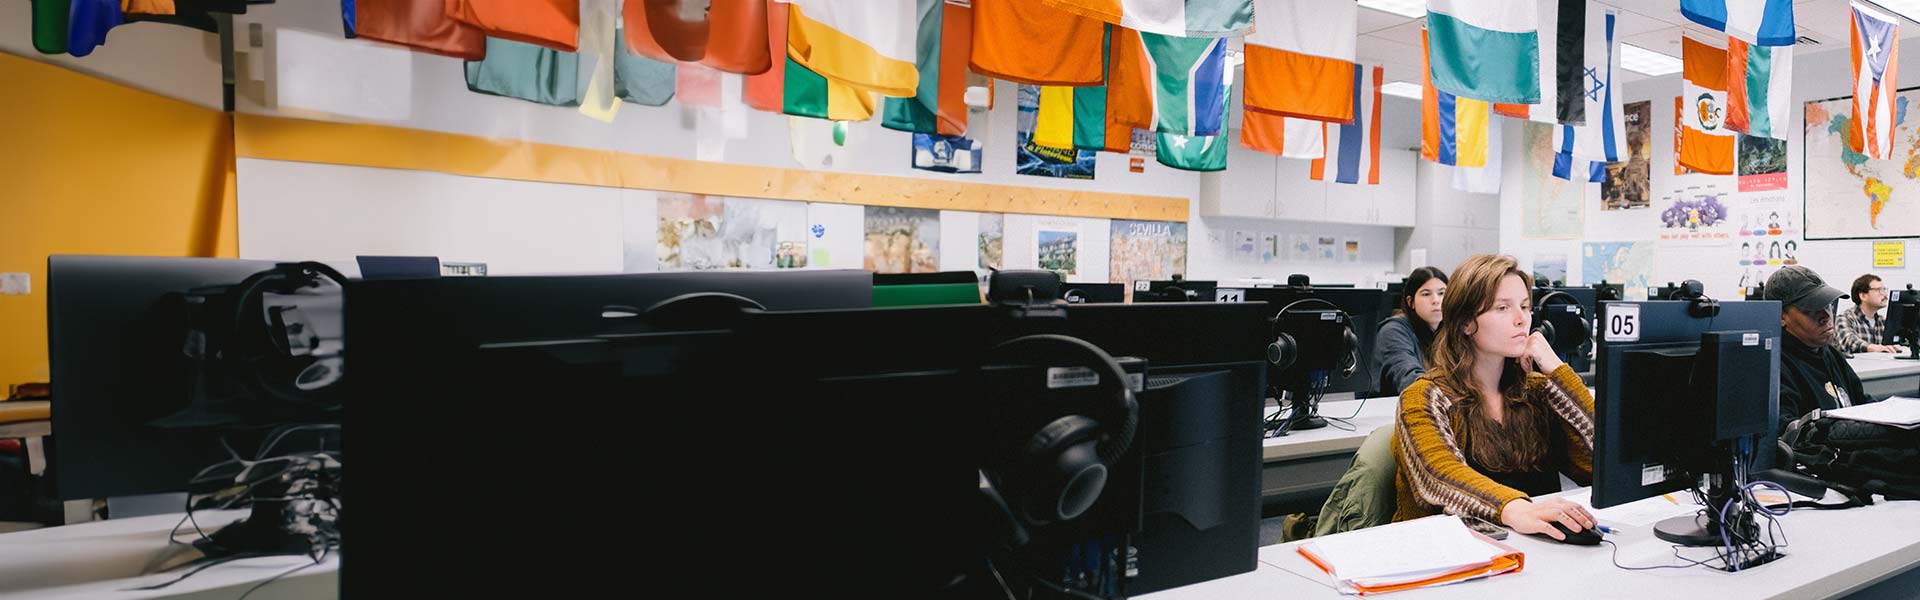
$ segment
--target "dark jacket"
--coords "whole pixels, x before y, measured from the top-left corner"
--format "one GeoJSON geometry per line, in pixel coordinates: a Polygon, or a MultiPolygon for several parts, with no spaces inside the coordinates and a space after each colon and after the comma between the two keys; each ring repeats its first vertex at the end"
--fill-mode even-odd
{"type": "Polygon", "coordinates": [[[1844,393],[1848,400],[1846,405],[1862,404],[1874,401],[1865,393],[1862,381],[1840,353],[1829,346],[1811,348],[1789,333],[1782,336],[1783,342],[1779,402],[1779,430],[1783,430],[1786,424],[1816,408],[1833,409],[1844,406],[1832,391],[1844,393]]]}
{"type": "Polygon", "coordinates": [[[1426,372],[1424,356],[1433,338],[1424,322],[1416,323],[1405,315],[1395,315],[1383,321],[1379,327],[1375,340],[1376,364],[1380,365],[1380,374],[1378,394],[1382,396],[1397,396],[1426,372]]]}

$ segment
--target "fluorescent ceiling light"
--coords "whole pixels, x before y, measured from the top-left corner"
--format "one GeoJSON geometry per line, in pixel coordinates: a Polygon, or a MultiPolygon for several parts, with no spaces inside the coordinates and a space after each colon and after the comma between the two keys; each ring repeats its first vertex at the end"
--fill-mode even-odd
{"type": "Polygon", "coordinates": [[[1621,43],[1621,68],[1651,76],[1659,76],[1682,72],[1683,68],[1682,60],[1673,56],[1656,52],[1630,44],[1621,43]]]}
{"type": "Polygon", "coordinates": [[[1363,7],[1399,15],[1409,18],[1417,19],[1426,16],[1425,0],[1359,0],[1358,4],[1363,7]]]}
{"type": "Polygon", "coordinates": [[[1403,81],[1397,81],[1381,86],[1380,91],[1385,94],[1403,97],[1418,100],[1422,98],[1422,86],[1403,81]]]}

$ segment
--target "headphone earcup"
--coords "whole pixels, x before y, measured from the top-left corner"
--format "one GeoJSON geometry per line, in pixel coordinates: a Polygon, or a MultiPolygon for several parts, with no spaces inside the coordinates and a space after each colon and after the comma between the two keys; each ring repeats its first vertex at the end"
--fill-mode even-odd
{"type": "Polygon", "coordinates": [[[1358,354],[1360,346],[1360,342],[1357,335],[1351,326],[1343,332],[1343,341],[1346,351],[1346,357],[1340,367],[1350,373],[1358,364],[1358,354]]]}
{"type": "Polygon", "coordinates": [[[1295,341],[1290,334],[1281,333],[1267,346],[1267,358],[1270,364],[1280,369],[1289,369],[1297,359],[1297,349],[1295,341]]]}
{"type": "Polygon", "coordinates": [[[1100,461],[1097,446],[1100,427],[1097,421],[1081,415],[1067,415],[1050,422],[1031,437],[1023,454],[1020,469],[1026,488],[1033,494],[1020,503],[1021,509],[1033,522],[1042,523],[1074,519],[1084,513],[1100,496],[1108,475],[1107,466],[1100,461]]]}
{"type": "Polygon", "coordinates": [[[1557,330],[1554,326],[1551,321],[1541,320],[1534,326],[1533,331],[1540,333],[1550,345],[1557,342],[1557,330]]]}

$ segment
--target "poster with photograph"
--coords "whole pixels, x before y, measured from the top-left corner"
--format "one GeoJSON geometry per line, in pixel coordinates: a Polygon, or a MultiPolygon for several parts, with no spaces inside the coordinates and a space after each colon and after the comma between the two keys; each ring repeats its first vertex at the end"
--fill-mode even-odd
{"type": "Polygon", "coordinates": [[[974,140],[961,136],[944,136],[935,134],[915,133],[912,138],[912,168],[947,173],[973,174],[981,172],[982,146],[974,140]]]}
{"type": "Polygon", "coordinates": [[[1077,230],[1039,229],[1036,232],[1036,258],[1039,269],[1052,271],[1069,276],[1077,275],[1079,262],[1079,236],[1077,230]]]}
{"type": "Polygon", "coordinates": [[[1185,275],[1187,267],[1187,224],[1176,222],[1140,221],[1115,219],[1110,222],[1110,262],[1108,279],[1109,283],[1128,283],[1138,280],[1167,280],[1176,274],[1185,275]]]}
{"type": "Polygon", "coordinates": [[[741,269],[801,268],[807,266],[807,205],[802,202],[726,197],[678,193],[662,193],[658,195],[656,253],[659,271],[741,269]]]}
{"type": "Polygon", "coordinates": [[[1786,140],[1755,136],[1740,135],[1737,145],[1737,163],[1738,191],[1743,192],[1781,190],[1786,188],[1788,180],[1786,140]]]}
{"type": "Polygon", "coordinates": [[[1019,174],[1074,179],[1094,179],[1097,153],[1093,151],[1050,147],[1033,143],[1032,138],[1037,120],[1040,91],[1040,86],[1022,84],[1018,86],[1016,134],[1014,141],[1017,147],[1015,172],[1019,174]]]}
{"type": "Polygon", "coordinates": [[[925,209],[867,206],[865,210],[865,235],[864,268],[879,273],[929,273],[940,271],[938,262],[940,238],[939,210],[925,209]]]}
{"type": "Polygon", "coordinates": [[[1629,154],[1628,160],[1615,163],[1608,163],[1605,168],[1606,174],[1602,186],[1602,202],[1601,207],[1602,211],[1643,209],[1651,206],[1650,192],[1651,178],[1651,101],[1627,103],[1624,107],[1625,129],[1629,154]]]}
{"type": "Polygon", "coordinates": [[[1004,269],[1004,229],[1005,215],[1001,213],[984,213],[978,217],[978,269],[1004,269]]]}

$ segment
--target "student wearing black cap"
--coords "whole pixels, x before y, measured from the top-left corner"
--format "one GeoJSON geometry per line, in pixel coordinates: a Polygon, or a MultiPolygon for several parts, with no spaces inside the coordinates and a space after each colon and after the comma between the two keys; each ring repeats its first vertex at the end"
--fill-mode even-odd
{"type": "Polygon", "coordinates": [[[1765,284],[1764,299],[1781,301],[1783,305],[1782,325],[1784,329],[1779,401],[1781,430],[1789,422],[1815,409],[1833,409],[1874,401],[1864,391],[1862,381],[1840,353],[1829,345],[1834,329],[1833,309],[1836,301],[1845,296],[1839,290],[1825,285],[1820,276],[1804,266],[1785,266],[1772,275],[1765,284]]]}

